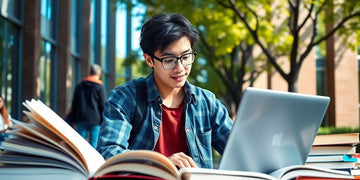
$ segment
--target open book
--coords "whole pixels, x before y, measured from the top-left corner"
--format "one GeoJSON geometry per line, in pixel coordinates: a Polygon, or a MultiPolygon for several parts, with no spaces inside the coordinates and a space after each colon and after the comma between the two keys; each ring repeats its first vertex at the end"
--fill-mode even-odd
{"type": "Polygon", "coordinates": [[[36,176],[44,178],[61,179],[75,177],[72,179],[88,179],[101,176],[110,173],[141,173],[145,175],[156,176],[166,179],[178,179],[179,173],[177,169],[168,158],[157,152],[141,150],[137,151],[131,151],[117,155],[105,161],[103,157],[83,138],[70,126],[60,117],[47,106],[40,101],[34,100],[23,102],[24,106],[30,111],[24,111],[30,121],[29,123],[14,120],[15,124],[15,128],[10,133],[10,137],[1,143],[0,148],[4,150],[0,155],[0,179],[12,179],[16,178],[21,179],[31,176],[36,176]]]}
{"type": "Polygon", "coordinates": [[[30,111],[23,111],[31,121],[27,123],[16,121],[15,129],[10,132],[11,137],[2,142],[1,147],[4,151],[0,155],[0,179],[50,179],[54,180],[89,179],[107,179],[116,176],[123,177],[138,176],[149,179],[168,179],[173,180],[208,179],[246,179],[250,178],[257,179],[290,179],[299,175],[344,178],[354,178],[347,173],[340,171],[334,171],[320,168],[300,167],[293,167],[281,172],[293,172],[286,175],[293,174],[290,178],[282,173],[274,174],[269,175],[255,172],[231,171],[195,168],[178,170],[175,166],[168,158],[157,152],[144,150],[129,151],[112,157],[105,161],[101,155],[84,139],[71,127],[52,110],[40,101],[36,100],[32,100],[22,103],[30,111]]]}
{"type": "Polygon", "coordinates": [[[328,170],[330,169],[312,167],[308,166],[294,165],[277,170],[269,174],[259,173],[260,172],[238,171],[216,170],[212,169],[190,168],[186,168],[180,169],[181,180],[194,180],[201,179],[212,180],[216,180],[220,179],[222,180],[252,179],[261,180],[259,179],[266,180],[292,180],[297,178],[301,179],[307,177],[305,178],[322,179],[354,179],[354,176],[349,175],[349,173],[344,171],[328,170]]]}

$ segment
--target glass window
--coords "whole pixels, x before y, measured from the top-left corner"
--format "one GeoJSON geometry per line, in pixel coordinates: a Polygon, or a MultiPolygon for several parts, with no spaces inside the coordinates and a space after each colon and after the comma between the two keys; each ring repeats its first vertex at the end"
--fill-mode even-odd
{"type": "Polygon", "coordinates": [[[72,100],[72,98],[77,82],[78,84],[81,80],[81,73],[80,60],[77,58],[73,56],[72,55],[71,62],[71,80],[70,91],[71,97],[70,97],[68,102],[71,102],[72,100]]]}
{"type": "Polygon", "coordinates": [[[76,0],[72,0],[71,21],[71,55],[72,53],[71,60],[71,82],[69,86],[70,90],[70,95],[68,101],[68,102],[72,103],[72,98],[75,88],[76,84],[81,81],[81,66],[80,61],[81,35],[81,1],[76,0]]]}
{"type": "Polygon", "coordinates": [[[72,4],[71,19],[71,53],[79,56],[80,52],[80,38],[81,18],[81,8],[80,3],[81,1],[76,0],[72,0],[72,4]]]}
{"type": "Polygon", "coordinates": [[[326,77],[325,72],[325,62],[324,58],[319,58],[321,59],[316,59],[316,82],[317,94],[320,95],[325,95],[326,91],[325,93],[326,86],[325,88],[325,81],[326,77]]]}
{"type": "Polygon", "coordinates": [[[41,51],[39,63],[40,89],[40,99],[46,104],[52,108],[56,110],[56,85],[57,79],[56,75],[57,71],[55,54],[57,46],[57,35],[56,37],[57,32],[58,4],[58,0],[41,0],[41,4],[40,8],[41,14],[41,39],[42,37],[41,46],[41,51]]]}
{"type": "Polygon", "coordinates": [[[39,65],[40,75],[40,98],[43,102],[49,106],[50,106],[51,102],[50,103],[51,95],[51,73],[52,47],[50,43],[45,41],[41,41],[41,53],[39,65]]]}
{"type": "MultiPolygon", "coordinates": [[[[359,89],[358,87],[359,91],[359,101],[360,103],[360,46],[358,46],[357,55],[358,53],[357,57],[358,67],[358,83],[359,89]]],[[[360,108],[360,104],[359,103],[359,108],[360,108]]]]}
{"type": "Polygon", "coordinates": [[[316,66],[316,82],[317,94],[320,95],[325,95],[326,88],[326,84],[325,59],[325,53],[326,55],[325,48],[325,44],[323,43],[319,44],[321,45],[315,46],[316,66]]]}
{"type": "Polygon", "coordinates": [[[96,52],[96,37],[97,33],[96,31],[97,17],[97,13],[99,13],[95,10],[97,10],[96,6],[97,4],[97,0],[92,0],[91,3],[91,10],[90,15],[91,19],[90,20],[91,32],[90,41],[91,45],[90,56],[90,64],[96,63],[95,62],[97,50],[96,52]]]}
{"type": "Polygon", "coordinates": [[[108,75],[109,77],[108,70],[108,66],[107,66],[109,59],[109,50],[108,46],[109,30],[109,10],[110,12],[109,6],[110,8],[108,1],[101,1],[101,7],[102,5],[101,13],[101,17],[100,42],[101,46],[100,49],[101,53],[100,55],[102,71],[102,79],[104,82],[104,86],[107,87],[108,85],[108,75]]]}
{"type": "Polygon", "coordinates": [[[23,0],[2,0],[1,2],[0,0],[1,8],[1,12],[2,16],[6,17],[7,18],[12,20],[13,21],[20,22],[22,9],[23,0]]]}
{"type": "Polygon", "coordinates": [[[14,79],[17,75],[16,67],[18,67],[18,57],[15,51],[17,50],[16,45],[16,41],[18,38],[18,32],[14,25],[2,18],[0,18],[0,88],[0,92],[1,96],[3,96],[5,100],[5,104],[9,112],[11,113],[13,108],[15,108],[12,103],[17,92],[12,92],[18,89],[16,83],[15,85],[16,80],[14,79]]]}
{"type": "Polygon", "coordinates": [[[56,29],[57,25],[56,16],[56,7],[58,7],[57,4],[58,1],[54,0],[41,0],[41,36],[49,41],[51,41],[55,42],[56,40],[56,33],[57,33],[56,29]]]}
{"type": "Polygon", "coordinates": [[[0,92],[2,96],[5,96],[6,86],[7,67],[7,63],[5,55],[6,49],[5,51],[6,44],[6,40],[5,42],[6,37],[6,33],[5,35],[6,29],[6,21],[2,18],[0,18],[0,59],[1,57],[0,66],[0,82],[1,92],[0,92]]]}
{"type": "Polygon", "coordinates": [[[109,20],[108,13],[109,9],[108,8],[108,1],[101,1],[101,6],[103,7],[101,13],[101,40],[100,38],[101,44],[101,59],[103,60],[101,65],[104,69],[106,64],[104,60],[107,59],[107,55],[106,51],[109,50],[105,47],[107,47],[108,27],[108,18],[109,20]]]}

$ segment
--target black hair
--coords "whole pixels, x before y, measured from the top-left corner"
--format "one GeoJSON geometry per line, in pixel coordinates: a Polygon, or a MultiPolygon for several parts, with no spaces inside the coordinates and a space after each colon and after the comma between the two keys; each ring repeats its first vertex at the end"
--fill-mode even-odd
{"type": "Polygon", "coordinates": [[[192,49],[194,45],[198,38],[198,33],[187,19],[183,16],[175,13],[169,14],[159,14],[154,16],[150,19],[143,25],[141,29],[140,42],[140,46],[142,49],[144,51],[142,52],[153,56],[155,51],[159,50],[162,52],[172,43],[177,40],[185,36],[190,40],[191,45],[192,49]]]}

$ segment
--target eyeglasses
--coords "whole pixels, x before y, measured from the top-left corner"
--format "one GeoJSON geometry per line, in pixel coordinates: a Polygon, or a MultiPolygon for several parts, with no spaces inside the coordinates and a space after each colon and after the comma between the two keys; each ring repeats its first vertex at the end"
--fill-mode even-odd
{"type": "Polygon", "coordinates": [[[180,60],[180,61],[183,66],[187,66],[191,65],[194,61],[197,54],[197,52],[193,52],[191,53],[187,53],[182,55],[178,57],[169,57],[159,58],[154,55],[152,55],[152,57],[161,62],[164,69],[168,70],[173,69],[176,67],[178,60],[180,60]]]}

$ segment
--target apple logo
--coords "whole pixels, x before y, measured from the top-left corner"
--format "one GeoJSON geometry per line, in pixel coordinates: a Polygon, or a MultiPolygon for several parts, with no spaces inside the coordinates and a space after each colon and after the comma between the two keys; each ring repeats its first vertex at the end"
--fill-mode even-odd
{"type": "Polygon", "coordinates": [[[275,146],[280,146],[282,142],[283,137],[283,133],[280,132],[280,133],[275,134],[272,139],[272,145],[275,146]]]}

